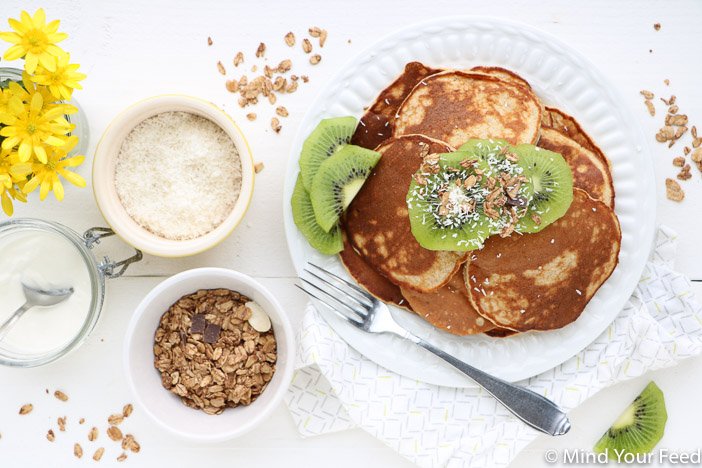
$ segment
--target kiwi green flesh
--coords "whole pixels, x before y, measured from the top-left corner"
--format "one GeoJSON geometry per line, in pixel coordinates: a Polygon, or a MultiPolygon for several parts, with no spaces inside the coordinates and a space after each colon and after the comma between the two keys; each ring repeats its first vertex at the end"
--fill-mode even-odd
{"type": "Polygon", "coordinates": [[[321,163],[330,156],[338,151],[349,142],[355,130],[357,120],[353,117],[339,117],[322,120],[307,138],[303,144],[299,162],[305,188],[309,191],[311,191],[312,181],[321,163]]]}
{"type": "MultiPolygon", "coordinates": [[[[484,213],[482,204],[475,205],[477,216],[459,227],[447,227],[433,221],[434,217],[431,213],[429,196],[421,198],[416,196],[417,192],[420,188],[414,179],[410,185],[407,198],[411,227],[413,234],[419,243],[425,248],[431,250],[469,251],[481,248],[486,238],[491,235],[501,233],[504,221],[509,221],[509,217],[504,215],[503,222],[495,222],[489,219],[484,213]]],[[[449,167],[460,170],[464,168],[459,164],[466,159],[476,159],[477,163],[475,167],[481,170],[487,179],[489,175],[497,178],[501,162],[507,159],[503,154],[499,154],[502,148],[509,145],[506,141],[495,139],[485,140],[471,139],[459,148],[456,152],[440,154],[439,165],[442,171],[449,167]]],[[[531,199],[533,192],[532,183],[523,183],[520,192],[521,202],[526,203],[531,199]]],[[[524,170],[521,164],[517,162],[517,166],[524,170]]]]}
{"type": "Polygon", "coordinates": [[[323,161],[320,165],[313,179],[310,195],[317,223],[327,232],[338,223],[341,215],[351,202],[362,186],[381,157],[380,153],[353,145],[347,144],[340,150],[323,161]]]}
{"type": "Polygon", "coordinates": [[[307,240],[311,246],[323,254],[330,255],[335,254],[343,250],[343,242],[340,228],[337,224],[328,233],[317,224],[309,194],[305,188],[302,180],[302,176],[298,175],[296,183],[291,200],[293,220],[307,240]]]}
{"type": "MultiPolygon", "coordinates": [[[[420,198],[414,195],[422,188],[413,178],[408,191],[407,201],[411,230],[415,238],[423,248],[430,250],[469,251],[481,248],[485,240],[492,233],[487,217],[482,210],[482,205],[476,207],[476,214],[473,220],[470,220],[459,227],[447,227],[437,225],[433,218],[430,197],[420,198]]],[[[448,167],[461,170],[460,162],[467,158],[471,159],[476,158],[472,153],[458,151],[456,152],[439,154],[439,162],[440,172],[445,172],[448,167]]],[[[479,158],[477,166],[484,170],[488,170],[487,163],[479,158]]]]}
{"type": "Polygon", "coordinates": [[[525,170],[524,174],[532,180],[534,192],[527,213],[518,224],[516,230],[522,232],[534,233],[541,230],[561,217],[568,211],[573,199],[573,190],[572,173],[569,166],[560,154],[525,144],[510,148],[519,158],[519,163],[525,170]],[[538,215],[541,223],[537,223],[531,215],[538,215]]]}
{"type": "Polygon", "coordinates": [[[663,437],[667,416],[663,394],[654,382],[650,382],[641,393],[623,412],[595,445],[593,450],[598,453],[607,453],[608,457],[616,460],[623,453],[641,454],[649,453],[663,437]]]}

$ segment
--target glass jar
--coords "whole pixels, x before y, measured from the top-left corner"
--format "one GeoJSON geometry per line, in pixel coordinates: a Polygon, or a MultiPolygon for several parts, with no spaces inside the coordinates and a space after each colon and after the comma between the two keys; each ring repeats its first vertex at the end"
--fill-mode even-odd
{"type": "MultiPolygon", "coordinates": [[[[120,277],[131,263],[141,260],[143,254],[138,249],[132,257],[116,262],[105,256],[102,261],[98,261],[92,251],[93,246],[99,243],[101,239],[115,234],[108,228],[91,228],[82,235],[58,223],[34,219],[18,219],[0,223],[0,248],[8,243],[18,239],[17,234],[23,234],[22,238],[29,238],[33,233],[54,235],[61,239],[67,248],[75,249],[81,259],[80,264],[84,271],[65,272],[67,277],[87,274],[89,285],[89,303],[86,315],[76,332],[58,346],[46,351],[31,350],[28,344],[26,349],[19,349],[16,345],[12,346],[4,345],[4,341],[0,341],[0,364],[21,367],[32,367],[46,364],[64,356],[81,345],[88,337],[97,324],[101,314],[105,291],[105,279],[120,277]]],[[[52,310],[29,310],[18,322],[16,326],[30,314],[50,314],[52,310]]],[[[10,275],[0,276],[2,281],[10,281],[10,275]]],[[[46,333],[47,329],[36,331],[46,333]]],[[[85,311],[76,311],[81,314],[85,311]]]]}
{"type": "MultiPolygon", "coordinates": [[[[78,136],[79,140],[77,145],[67,156],[81,155],[85,156],[88,148],[90,132],[87,119],[84,110],[73,95],[70,101],[61,101],[59,102],[70,104],[78,109],[76,113],[64,116],[68,122],[76,125],[76,128],[67,135],[74,135],[78,136]]],[[[4,81],[8,79],[22,85],[22,69],[5,67],[0,67],[0,82],[4,81]]]]}

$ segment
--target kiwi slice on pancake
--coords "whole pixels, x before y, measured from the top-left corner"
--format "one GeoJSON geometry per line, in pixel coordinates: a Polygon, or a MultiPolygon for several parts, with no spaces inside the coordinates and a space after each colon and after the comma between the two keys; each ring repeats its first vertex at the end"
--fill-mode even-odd
{"type": "Polygon", "coordinates": [[[474,165],[463,164],[467,167],[462,167],[460,163],[470,157],[469,153],[436,153],[439,159],[432,164],[423,164],[412,179],[406,198],[412,233],[421,246],[429,250],[469,251],[479,248],[492,232],[487,217],[483,211],[482,205],[474,201],[482,196],[483,188],[477,181],[479,174],[475,171],[484,163],[474,158],[474,165]],[[438,167],[438,171],[433,175],[431,165],[438,167]]]}
{"type": "Polygon", "coordinates": [[[541,230],[564,215],[568,210],[573,199],[573,181],[571,169],[560,154],[527,144],[523,144],[509,149],[518,156],[520,165],[525,168],[524,174],[530,179],[533,185],[533,195],[528,207],[528,211],[518,224],[516,230],[525,233],[534,233],[541,230]]]}
{"type": "Polygon", "coordinates": [[[341,215],[361,188],[380,158],[382,154],[358,146],[347,144],[340,150],[323,161],[319,166],[312,182],[310,194],[316,220],[320,227],[328,232],[336,225],[341,215]]]}
{"type": "Polygon", "coordinates": [[[356,127],[356,119],[353,117],[340,117],[322,120],[307,138],[304,143],[302,149],[299,162],[305,188],[310,191],[312,187],[312,181],[321,163],[326,159],[337,152],[350,141],[356,127]]]}
{"type": "Polygon", "coordinates": [[[324,254],[330,255],[335,254],[343,250],[343,244],[341,232],[339,225],[335,226],[328,232],[324,230],[317,224],[312,206],[310,196],[305,188],[302,180],[302,176],[299,173],[291,200],[293,220],[312,247],[324,254]]]}
{"type": "Polygon", "coordinates": [[[607,453],[608,457],[617,460],[625,453],[640,454],[649,453],[662,438],[667,418],[667,414],[663,394],[654,382],[650,382],[647,386],[624,411],[596,444],[593,450],[598,453],[607,453]]]}
{"type": "Polygon", "coordinates": [[[522,175],[523,169],[515,158],[506,151],[509,145],[503,140],[471,140],[455,152],[428,156],[411,183],[407,198],[411,226],[414,236],[423,247],[430,250],[468,251],[481,248],[485,239],[494,234],[509,236],[525,211],[532,194],[532,188],[529,179],[522,175]]]}

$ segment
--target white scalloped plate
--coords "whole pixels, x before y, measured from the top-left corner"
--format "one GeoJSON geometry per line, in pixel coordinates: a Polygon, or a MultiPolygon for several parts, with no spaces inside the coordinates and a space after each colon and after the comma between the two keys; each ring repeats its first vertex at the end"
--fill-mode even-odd
{"type": "MultiPolygon", "coordinates": [[[[314,101],[302,122],[292,148],[285,181],[284,218],[288,245],[296,269],[299,274],[309,260],[349,278],[338,257],[323,256],[311,248],[292,220],[290,201],[299,168],[297,163],[303,142],[321,119],[349,115],[359,118],[378,93],[402,72],[406,63],[416,60],[437,67],[468,69],[476,65],[495,65],[510,69],[527,79],[545,104],[555,106],[575,117],[611,160],[616,196],[616,212],[622,228],[622,245],[617,268],[593,298],[577,321],[559,330],[524,333],[501,339],[484,336],[457,337],[438,330],[409,312],[395,308],[395,316],[412,331],[465,361],[508,381],[521,380],[549,370],[581,351],[609,326],[634,289],[645,264],[653,238],[655,219],[655,190],[651,157],[641,131],[627,110],[624,102],[607,78],[585,57],[553,36],[526,25],[493,18],[475,17],[454,17],[434,20],[408,27],[383,38],[348,64],[314,101]]],[[[393,336],[365,334],[322,310],[334,330],[353,347],[371,360],[403,376],[434,384],[458,387],[475,386],[473,382],[422,349],[393,336]]]]}

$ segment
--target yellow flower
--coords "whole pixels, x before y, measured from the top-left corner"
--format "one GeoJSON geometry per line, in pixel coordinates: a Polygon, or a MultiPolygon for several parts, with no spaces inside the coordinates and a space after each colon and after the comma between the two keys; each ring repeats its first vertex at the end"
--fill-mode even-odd
{"type": "Polygon", "coordinates": [[[9,113],[0,114],[0,123],[5,125],[0,131],[0,136],[6,137],[2,143],[2,148],[8,150],[19,144],[19,157],[22,162],[28,161],[33,153],[43,163],[47,163],[47,158],[45,145],[60,146],[65,143],[64,135],[72,130],[71,125],[64,119],[62,106],[52,106],[47,110],[42,92],[33,88],[24,93],[29,101],[25,102],[18,96],[23,95],[21,87],[15,83],[9,83],[13,94],[8,103],[9,113]]]}
{"type": "Polygon", "coordinates": [[[59,148],[55,148],[50,155],[46,164],[39,163],[35,163],[31,165],[32,176],[22,189],[26,194],[31,192],[40,186],[40,200],[44,200],[49,191],[53,190],[56,197],[59,201],[63,199],[64,192],[63,187],[59,179],[59,175],[63,176],[67,181],[77,186],[82,187],[86,187],[86,181],[79,175],[64,169],[67,167],[74,167],[79,165],[85,160],[84,156],[80,155],[66,158],[67,153],[71,151],[78,142],[78,137],[72,136],[67,139],[65,144],[59,148]]]}
{"type": "Polygon", "coordinates": [[[0,150],[0,204],[7,215],[11,216],[13,212],[12,198],[26,203],[26,195],[16,188],[16,184],[23,185],[26,180],[26,175],[14,174],[15,167],[21,170],[21,164],[16,165],[19,160],[16,152],[12,153],[5,150],[0,150]]]}
{"type": "Polygon", "coordinates": [[[47,86],[55,98],[60,99],[70,100],[73,89],[83,89],[78,81],[85,79],[86,75],[76,72],[79,67],[79,64],[69,64],[70,54],[66,53],[65,55],[59,58],[53,56],[52,59],[55,63],[55,70],[51,71],[40,65],[37,69],[33,79],[39,85],[47,86]]]}
{"type": "Polygon", "coordinates": [[[9,88],[4,88],[0,89],[0,114],[9,113],[9,101],[12,96],[12,92],[9,88]]]}
{"type": "Polygon", "coordinates": [[[26,11],[21,12],[21,22],[14,19],[8,19],[9,24],[15,32],[6,32],[0,33],[0,38],[15,45],[11,46],[5,53],[3,59],[8,60],[14,60],[25,56],[25,68],[28,73],[33,73],[39,63],[50,71],[54,71],[56,62],[51,60],[52,56],[61,57],[66,53],[54,44],[65,39],[68,35],[64,33],[57,33],[60,21],[55,20],[46,25],[45,12],[39,8],[32,19],[26,11]]]}

